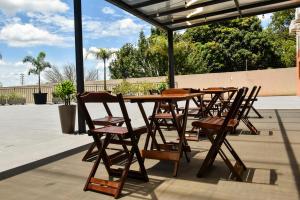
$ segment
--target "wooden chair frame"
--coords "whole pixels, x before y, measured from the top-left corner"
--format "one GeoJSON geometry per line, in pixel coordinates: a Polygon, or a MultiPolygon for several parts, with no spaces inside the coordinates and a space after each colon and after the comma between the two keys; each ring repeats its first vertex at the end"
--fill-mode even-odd
{"type": "Polygon", "coordinates": [[[232,173],[237,179],[237,180],[242,181],[242,174],[247,168],[231,145],[226,138],[227,134],[229,131],[228,126],[236,117],[240,107],[244,99],[248,89],[242,88],[238,92],[230,109],[221,126],[215,128],[217,129],[212,129],[214,134],[208,134],[209,140],[211,141],[212,145],[205,159],[202,164],[200,169],[197,175],[198,177],[202,177],[208,168],[211,167],[218,153],[232,173]],[[234,166],[221,148],[221,146],[224,144],[226,148],[227,148],[234,158],[236,162],[234,166]]]}
{"type": "Polygon", "coordinates": [[[97,147],[100,151],[86,182],[84,189],[85,191],[90,190],[112,195],[116,198],[118,198],[123,188],[126,178],[129,177],[149,181],[147,173],[144,165],[144,161],[141,156],[138,145],[138,142],[142,133],[147,133],[147,128],[145,127],[133,129],[128,114],[122,95],[120,94],[116,96],[106,93],[89,92],[87,93],[77,95],[78,103],[79,107],[83,113],[89,128],[88,134],[92,136],[97,147]],[[119,103],[123,117],[125,121],[126,127],[114,126],[108,126],[100,128],[96,128],[94,123],[90,116],[85,103],[104,103],[119,103]],[[116,169],[112,168],[111,160],[106,150],[109,144],[114,144],[131,146],[130,150],[127,155],[127,162],[125,165],[124,169],[116,169]],[[103,180],[95,177],[96,172],[102,158],[103,163],[109,176],[114,176],[121,178],[117,181],[103,180]],[[129,170],[133,160],[135,154],[141,171],[135,171],[129,170]],[[103,143],[100,138],[105,135],[103,143]]]}
{"type": "MultiPolygon", "coordinates": [[[[250,121],[248,115],[251,109],[254,109],[253,105],[256,100],[258,94],[261,88],[261,86],[260,86],[257,88],[255,85],[256,91],[256,92],[254,96],[252,97],[248,97],[246,102],[248,102],[249,103],[245,103],[245,111],[242,117],[241,118],[242,122],[248,127],[252,134],[257,135],[259,134],[259,132],[256,128],[250,121]]],[[[262,117],[257,111],[259,117],[260,115],[262,119],[262,117]]]]}
{"type": "MultiPolygon", "coordinates": [[[[122,126],[124,123],[125,122],[123,117],[117,117],[113,116],[111,111],[107,103],[106,102],[102,102],[103,105],[107,114],[107,116],[103,118],[99,118],[95,119],[92,120],[94,124],[94,125],[101,126],[111,126],[109,125],[118,126],[122,126]]],[[[96,142],[93,142],[86,153],[82,159],[82,161],[87,161],[92,159],[96,156],[98,155],[99,151],[95,143],[96,142]],[[95,150],[96,149],[98,150],[95,150]]],[[[123,146],[123,150],[127,152],[128,152],[128,150],[124,144],[123,146]]],[[[120,152],[122,151],[118,152],[116,153],[118,154],[122,153],[120,152]]],[[[84,95],[85,93],[81,94],[84,95]]],[[[109,91],[108,93],[110,93],[109,91]]]]}

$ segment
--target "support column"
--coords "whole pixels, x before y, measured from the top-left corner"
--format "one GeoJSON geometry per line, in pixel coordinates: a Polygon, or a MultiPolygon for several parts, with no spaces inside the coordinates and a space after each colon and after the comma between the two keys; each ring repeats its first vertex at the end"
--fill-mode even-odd
{"type": "Polygon", "coordinates": [[[296,88],[296,95],[299,96],[300,96],[300,33],[297,33],[296,36],[297,43],[296,44],[297,51],[296,56],[297,56],[296,61],[296,85],[297,83],[296,88]]]}
{"type": "MultiPolygon", "coordinates": [[[[82,19],[81,4],[81,0],[73,0],[74,4],[74,18],[75,36],[75,40],[76,70],[76,79],[77,93],[81,93],[84,92],[84,74],[83,55],[83,51],[82,30],[82,19]]],[[[78,109],[78,133],[82,133],[86,132],[86,128],[85,121],[83,115],[83,113],[78,109]]]]}
{"type": "Polygon", "coordinates": [[[167,34],[168,36],[168,61],[169,67],[168,65],[169,77],[169,87],[171,88],[175,88],[175,73],[174,64],[175,66],[174,56],[173,39],[173,32],[172,30],[168,30],[167,34]]]}

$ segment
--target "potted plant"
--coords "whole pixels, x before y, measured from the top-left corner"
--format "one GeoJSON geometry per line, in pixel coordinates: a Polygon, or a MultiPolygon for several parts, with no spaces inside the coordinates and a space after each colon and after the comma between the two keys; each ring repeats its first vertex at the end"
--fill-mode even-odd
{"type": "Polygon", "coordinates": [[[2,94],[0,94],[0,105],[5,105],[6,103],[7,98],[6,95],[2,94]]]}
{"type": "Polygon", "coordinates": [[[47,68],[51,68],[51,64],[50,63],[45,61],[46,54],[44,52],[40,52],[36,58],[35,58],[31,56],[27,56],[23,59],[23,63],[31,63],[32,67],[32,68],[29,69],[28,73],[29,75],[32,74],[38,75],[38,83],[39,89],[38,93],[34,93],[34,98],[35,104],[46,104],[47,102],[47,93],[42,93],[41,90],[40,76],[42,71],[43,71],[47,68]]]}
{"type": "Polygon", "coordinates": [[[75,87],[72,81],[66,80],[55,86],[55,88],[54,93],[62,99],[64,103],[64,105],[57,106],[59,107],[59,113],[62,131],[64,133],[74,133],[75,125],[76,109],[76,105],[71,105],[71,101],[74,97],[75,91],[75,87]]]}

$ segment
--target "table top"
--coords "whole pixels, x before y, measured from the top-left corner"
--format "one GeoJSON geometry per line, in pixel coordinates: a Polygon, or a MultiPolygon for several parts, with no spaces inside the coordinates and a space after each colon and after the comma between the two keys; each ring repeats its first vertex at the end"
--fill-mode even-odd
{"type": "Polygon", "coordinates": [[[225,88],[221,89],[221,88],[219,89],[209,89],[201,90],[202,93],[208,94],[217,93],[221,93],[230,92],[237,91],[237,89],[233,88],[225,88]]]}
{"type": "Polygon", "coordinates": [[[125,100],[129,100],[132,102],[151,102],[168,101],[181,101],[191,99],[191,98],[203,95],[202,91],[201,93],[197,93],[181,94],[167,94],[161,95],[163,94],[155,95],[151,95],[133,96],[125,96],[124,98],[125,100]]]}

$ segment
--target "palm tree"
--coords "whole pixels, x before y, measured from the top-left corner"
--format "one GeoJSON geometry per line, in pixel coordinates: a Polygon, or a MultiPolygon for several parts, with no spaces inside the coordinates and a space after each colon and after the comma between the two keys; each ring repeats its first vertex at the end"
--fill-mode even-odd
{"type": "Polygon", "coordinates": [[[31,56],[27,56],[23,59],[23,63],[32,63],[30,64],[34,67],[32,68],[30,68],[28,72],[28,75],[33,74],[38,75],[39,93],[41,93],[40,78],[41,72],[47,68],[51,68],[52,67],[50,63],[45,61],[46,54],[44,52],[40,52],[36,58],[35,58],[31,56]]]}
{"type": "Polygon", "coordinates": [[[99,48],[98,51],[90,51],[87,53],[87,57],[90,54],[94,55],[98,60],[103,60],[104,66],[104,90],[107,90],[106,81],[106,61],[111,58],[114,53],[114,52],[104,48],[99,48]]]}

